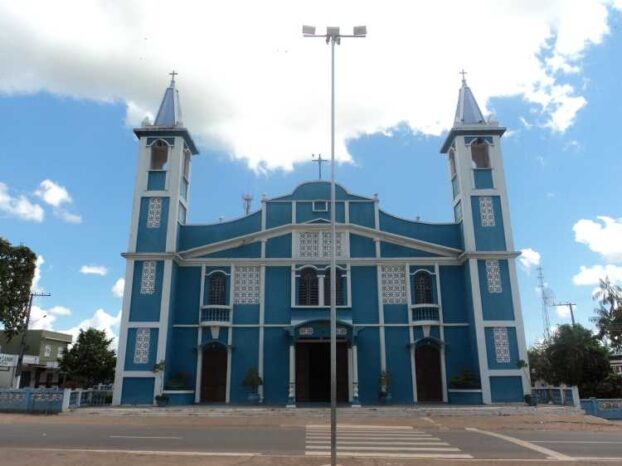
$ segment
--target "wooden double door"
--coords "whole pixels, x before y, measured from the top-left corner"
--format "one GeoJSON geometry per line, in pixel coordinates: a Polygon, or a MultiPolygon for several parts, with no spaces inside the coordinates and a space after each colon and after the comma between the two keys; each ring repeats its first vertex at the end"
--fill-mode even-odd
{"type": "Polygon", "coordinates": [[[227,369],[228,357],[228,352],[225,346],[218,344],[210,344],[204,348],[202,355],[201,392],[201,402],[207,402],[222,403],[226,402],[227,369]]]}
{"type": "Polygon", "coordinates": [[[415,350],[416,379],[417,381],[417,398],[418,402],[440,402],[443,400],[442,391],[441,359],[440,349],[435,345],[420,345],[415,350]]]}
{"type": "MultiPolygon", "coordinates": [[[[301,342],[296,344],[296,402],[330,402],[330,342],[301,342]]],[[[347,342],[337,342],[337,401],[344,403],[349,402],[348,378],[348,349],[347,342]]]]}

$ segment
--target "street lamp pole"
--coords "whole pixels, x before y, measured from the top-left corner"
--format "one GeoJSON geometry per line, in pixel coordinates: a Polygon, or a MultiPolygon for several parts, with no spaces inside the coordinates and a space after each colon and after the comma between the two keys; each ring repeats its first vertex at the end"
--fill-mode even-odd
{"type": "Polygon", "coordinates": [[[566,302],[564,303],[557,303],[553,304],[554,307],[558,307],[565,306],[569,308],[571,319],[572,325],[574,328],[575,324],[574,307],[577,303],[566,302]]]}
{"type": "Polygon", "coordinates": [[[316,34],[314,26],[303,26],[303,37],[323,37],[331,47],[331,205],[331,253],[330,276],[330,378],[331,384],[330,388],[331,406],[330,420],[331,432],[331,466],[336,466],[337,456],[337,415],[336,411],[337,403],[336,353],[336,278],[336,208],[335,130],[335,45],[339,45],[342,37],[365,38],[367,33],[365,26],[355,27],[352,35],[341,35],[338,27],[328,27],[325,34],[316,34]]]}

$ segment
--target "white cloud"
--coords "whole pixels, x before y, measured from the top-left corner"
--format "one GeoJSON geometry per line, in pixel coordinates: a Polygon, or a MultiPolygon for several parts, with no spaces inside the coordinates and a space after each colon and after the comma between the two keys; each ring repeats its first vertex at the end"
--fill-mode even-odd
{"type": "Polygon", "coordinates": [[[66,188],[48,179],[44,179],[40,184],[38,189],[33,193],[51,206],[58,207],[65,203],[71,203],[72,199],[66,188]]]}
{"type": "Polygon", "coordinates": [[[622,267],[610,264],[606,265],[595,265],[591,267],[584,266],[580,266],[580,270],[577,274],[573,276],[573,283],[578,286],[599,285],[599,280],[608,277],[614,282],[622,284],[622,267]]]}
{"type": "Polygon", "coordinates": [[[108,270],[105,266],[91,265],[83,265],[80,269],[80,273],[87,275],[98,275],[103,276],[107,275],[108,271],[108,270]]]}
{"type": "Polygon", "coordinates": [[[566,83],[567,74],[580,72],[581,58],[590,45],[599,44],[608,32],[609,0],[496,2],[491,0],[420,2],[358,0],[301,2],[281,0],[223,2],[216,10],[210,3],[179,0],[173,9],[165,0],[113,2],[86,0],[76,3],[69,0],[16,2],[0,0],[0,29],[12,40],[0,42],[4,66],[12,71],[0,76],[0,92],[11,94],[47,91],[53,94],[126,104],[128,124],[139,125],[145,114],[156,112],[171,68],[177,69],[185,122],[202,146],[225,150],[257,169],[291,167],[294,162],[309,161],[309,152],[328,151],[329,49],[321,40],[301,38],[301,24],[339,24],[347,32],[353,24],[367,24],[370,36],[363,40],[345,40],[337,50],[337,137],[336,154],[341,161],[349,159],[345,141],[363,133],[384,132],[402,122],[421,133],[438,135],[451,124],[459,83],[458,69],[467,67],[469,82],[483,107],[491,97],[520,96],[537,107],[535,123],[561,132],[570,126],[586,101],[580,90],[566,83]]]}
{"type": "Polygon", "coordinates": [[[120,298],[122,298],[124,293],[125,285],[125,279],[123,278],[119,278],[115,283],[111,289],[113,296],[120,298]]]}
{"type": "Polygon", "coordinates": [[[519,261],[524,270],[528,272],[532,270],[531,269],[540,265],[541,257],[540,253],[535,250],[531,248],[526,248],[521,250],[521,254],[519,257],[519,261]]]}
{"type": "Polygon", "coordinates": [[[53,207],[53,211],[56,216],[69,223],[81,223],[82,219],[81,216],[67,211],[63,205],[72,203],[73,201],[67,189],[59,184],[49,179],[45,179],[40,184],[38,189],[33,193],[49,205],[53,207]]]}
{"type": "Polygon", "coordinates": [[[44,290],[39,287],[41,276],[41,269],[45,261],[44,257],[42,255],[38,255],[36,261],[36,266],[31,287],[32,292],[40,292],[44,290]]]}
{"type": "Polygon", "coordinates": [[[605,216],[597,216],[598,222],[586,219],[581,219],[572,227],[575,234],[575,240],[580,243],[587,245],[589,249],[599,254],[608,262],[622,262],[622,219],[615,219],[605,216]]]}
{"type": "Polygon", "coordinates": [[[564,318],[569,318],[570,316],[570,310],[568,306],[556,306],[556,312],[559,317],[564,318]]]}
{"type": "Polygon", "coordinates": [[[47,312],[49,311],[45,309],[33,304],[30,317],[29,328],[36,329],[53,330],[55,319],[56,321],[56,316],[47,312]]]}
{"type": "Polygon", "coordinates": [[[29,221],[42,222],[44,218],[44,212],[42,207],[38,204],[32,203],[28,198],[23,195],[21,195],[14,197],[9,194],[8,186],[0,181],[0,211],[17,218],[29,221]]]}
{"type": "Polygon", "coordinates": [[[74,343],[79,335],[80,330],[85,330],[89,328],[94,328],[98,330],[103,330],[108,338],[113,338],[111,348],[116,349],[118,345],[118,329],[121,319],[121,311],[115,316],[109,314],[102,308],[96,310],[90,318],[84,320],[77,325],[67,330],[61,332],[71,334],[73,338],[74,343]]]}

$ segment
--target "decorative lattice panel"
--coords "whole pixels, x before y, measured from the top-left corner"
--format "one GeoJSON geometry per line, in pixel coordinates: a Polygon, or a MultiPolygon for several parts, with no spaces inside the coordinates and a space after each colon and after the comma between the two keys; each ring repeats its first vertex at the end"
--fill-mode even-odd
{"type": "MultiPolygon", "coordinates": [[[[299,257],[311,257],[315,258],[324,257],[331,257],[332,237],[330,232],[325,231],[323,232],[300,232],[298,238],[299,243],[298,245],[299,257]]],[[[336,232],[336,255],[339,257],[343,256],[343,232],[336,232]]]]}
{"type": "Polygon", "coordinates": [[[482,227],[493,227],[496,225],[495,216],[493,205],[493,201],[492,197],[486,196],[479,198],[479,202],[481,222],[482,227]]]}
{"type": "Polygon", "coordinates": [[[508,329],[505,327],[494,327],[493,330],[494,340],[495,354],[495,358],[497,363],[510,363],[511,361],[509,341],[508,334],[508,329]]]}
{"type": "MultiPolygon", "coordinates": [[[[331,232],[322,232],[322,257],[330,257],[332,253],[332,237],[331,232]]],[[[343,236],[343,232],[336,232],[336,256],[338,257],[342,256],[343,236]]]]}
{"type": "Polygon", "coordinates": [[[260,267],[254,266],[239,266],[235,268],[234,287],[234,304],[259,304],[260,286],[260,267]]]}
{"type": "Polygon", "coordinates": [[[144,261],[143,264],[141,277],[140,294],[145,295],[151,295],[155,293],[156,269],[156,261],[144,261]]]}
{"type": "Polygon", "coordinates": [[[147,364],[149,361],[149,354],[151,331],[149,328],[138,328],[136,331],[136,337],[133,361],[136,364],[147,364]]]}
{"type": "Polygon", "coordinates": [[[404,266],[383,265],[381,268],[382,295],[384,304],[406,304],[407,302],[406,275],[404,266]]]}
{"type": "Polygon", "coordinates": [[[162,204],[162,198],[153,197],[149,199],[148,207],[147,224],[147,228],[151,229],[160,228],[161,224],[162,204]]]}
{"type": "Polygon", "coordinates": [[[487,283],[488,293],[502,293],[502,289],[500,267],[498,260],[486,260],[485,264],[486,268],[487,283]]]}

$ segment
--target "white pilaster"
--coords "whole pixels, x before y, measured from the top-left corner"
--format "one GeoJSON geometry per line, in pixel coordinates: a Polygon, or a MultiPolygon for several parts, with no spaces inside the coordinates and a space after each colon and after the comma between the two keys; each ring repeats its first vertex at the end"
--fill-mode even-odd
{"type": "Polygon", "coordinates": [[[484,404],[491,404],[491,399],[490,384],[485,333],[479,277],[478,264],[477,259],[468,259],[469,269],[474,312],[474,321],[476,336],[478,360],[479,364],[482,393],[482,400],[484,404]]]}
{"type": "Polygon", "coordinates": [[[447,380],[446,373],[446,359],[445,354],[446,344],[444,336],[444,323],[443,308],[441,287],[440,270],[438,262],[434,264],[438,302],[439,308],[439,316],[440,324],[439,328],[440,332],[440,338],[442,342],[441,351],[441,365],[442,387],[442,392],[443,402],[447,402],[448,400],[447,380]]]}
{"type": "MultiPolygon", "coordinates": [[[[166,260],[162,262],[163,268],[163,277],[162,282],[160,315],[156,359],[155,364],[166,360],[166,350],[168,335],[168,331],[169,317],[171,304],[170,300],[171,294],[173,260],[166,260]]],[[[160,377],[156,377],[154,385],[154,396],[160,393],[164,382],[164,372],[160,377]]]]}
{"type": "Polygon", "coordinates": [[[128,259],[126,262],[125,285],[123,297],[122,314],[119,335],[116,365],[115,372],[115,378],[113,390],[113,398],[112,405],[119,405],[121,402],[122,389],[128,332],[128,326],[134,275],[134,260],[128,259]]]}
{"type": "Polygon", "coordinates": [[[386,371],[387,367],[386,362],[386,346],[385,339],[384,316],[384,309],[382,287],[382,267],[379,263],[377,266],[377,283],[378,305],[379,338],[380,344],[380,361],[381,371],[386,371]]]}
{"type": "MultiPolygon", "coordinates": [[[[260,266],[259,301],[259,337],[258,360],[258,369],[259,375],[264,381],[264,347],[265,303],[265,265],[260,266]]],[[[264,385],[259,385],[259,392],[260,400],[263,401],[264,397],[264,385]]]]}

